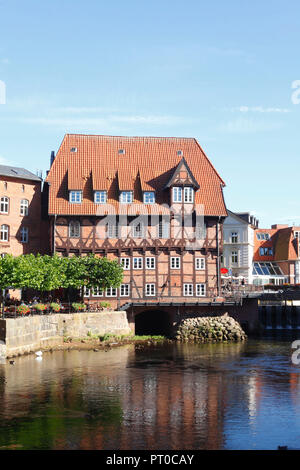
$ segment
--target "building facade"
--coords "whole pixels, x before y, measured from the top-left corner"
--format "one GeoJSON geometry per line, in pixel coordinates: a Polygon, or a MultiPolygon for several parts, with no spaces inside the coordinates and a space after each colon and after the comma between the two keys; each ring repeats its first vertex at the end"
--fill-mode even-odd
{"type": "Polygon", "coordinates": [[[41,203],[41,187],[42,179],[30,172],[22,168],[0,165],[0,255],[9,254],[16,256],[29,253],[39,253],[42,249],[41,244],[43,239],[42,234],[41,203]]]}
{"type": "Polygon", "coordinates": [[[272,226],[271,229],[261,229],[256,231],[253,264],[254,282],[260,284],[273,284],[278,285],[286,283],[295,284],[300,284],[300,249],[299,245],[300,237],[300,227],[294,226],[290,227],[287,225],[277,224],[272,226]]]}
{"type": "Polygon", "coordinates": [[[224,281],[228,278],[237,280],[238,281],[244,279],[245,283],[252,284],[253,278],[253,269],[252,267],[254,251],[254,236],[255,231],[258,226],[258,220],[249,213],[234,213],[228,210],[228,215],[225,219],[223,226],[223,254],[221,260],[221,266],[227,269],[228,273],[221,275],[224,281]]]}
{"type": "Polygon", "coordinates": [[[66,135],[57,153],[56,157],[52,156],[45,189],[49,192],[49,208],[51,243],[52,251],[63,256],[85,255],[91,253],[120,261],[125,272],[122,287],[103,292],[100,286],[92,291],[85,290],[84,296],[91,301],[109,300],[113,307],[132,302],[196,301],[203,302],[217,295],[220,282],[219,261],[222,244],[222,223],[227,214],[223,196],[224,183],[195,139],[180,138],[124,137],[66,135]]]}

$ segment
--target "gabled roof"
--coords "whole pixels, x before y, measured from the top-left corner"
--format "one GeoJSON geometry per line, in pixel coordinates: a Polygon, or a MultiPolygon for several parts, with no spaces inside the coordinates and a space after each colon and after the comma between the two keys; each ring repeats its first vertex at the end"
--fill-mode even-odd
{"type": "Polygon", "coordinates": [[[17,178],[30,180],[35,181],[42,181],[42,178],[41,178],[27,170],[23,168],[8,166],[4,165],[0,165],[0,176],[4,176],[13,178],[17,178]]]}
{"type": "Polygon", "coordinates": [[[134,202],[142,203],[142,191],[155,191],[157,204],[169,203],[169,192],[163,189],[168,183],[172,177],[175,168],[181,163],[183,154],[185,163],[199,188],[195,193],[195,204],[203,204],[205,208],[205,215],[218,216],[227,216],[222,189],[225,184],[195,139],[191,138],[143,137],[120,137],[97,135],[88,135],[66,134],[49,172],[46,181],[50,183],[49,198],[49,214],[74,214],[97,215],[99,208],[93,201],[93,190],[107,190],[108,195],[107,202],[116,206],[119,204],[119,190],[134,190],[134,202]],[[81,204],[70,204],[68,198],[68,193],[70,189],[83,189],[83,200],[81,204]],[[70,152],[73,147],[77,148],[77,152],[70,152]],[[121,148],[124,153],[118,153],[121,148]],[[180,156],[178,150],[183,151],[180,156]],[[80,188],[73,187],[80,185],[80,188]]]}
{"type": "Polygon", "coordinates": [[[195,188],[199,189],[199,185],[191,171],[184,157],[183,157],[175,169],[173,174],[165,186],[165,188],[169,188],[170,187],[177,182],[180,181],[184,184],[192,183],[195,188]]]}

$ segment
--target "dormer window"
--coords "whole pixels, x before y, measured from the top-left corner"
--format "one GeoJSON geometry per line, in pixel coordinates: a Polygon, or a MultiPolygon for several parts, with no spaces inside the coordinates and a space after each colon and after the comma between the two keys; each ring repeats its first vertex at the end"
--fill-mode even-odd
{"type": "Polygon", "coordinates": [[[194,189],[191,187],[184,187],[184,203],[193,203],[194,201],[194,189]]]}
{"type": "Polygon", "coordinates": [[[95,191],[94,194],[94,202],[97,204],[105,204],[107,201],[107,192],[105,191],[95,191]]]}
{"type": "Polygon", "coordinates": [[[76,190],[71,190],[69,194],[69,202],[72,203],[81,203],[82,201],[82,191],[76,190]]]}
{"type": "Polygon", "coordinates": [[[70,149],[71,153],[76,153],[77,152],[77,148],[75,147],[73,147],[70,149]]]}
{"type": "Polygon", "coordinates": [[[120,194],[120,202],[123,203],[132,203],[133,201],[133,191],[122,191],[120,194]]]}
{"type": "Polygon", "coordinates": [[[178,203],[182,202],[182,187],[173,187],[173,203],[178,203]]]}
{"type": "Polygon", "coordinates": [[[148,192],[144,192],[144,196],[143,201],[145,204],[154,204],[155,202],[155,192],[153,191],[146,191],[148,192]]]}

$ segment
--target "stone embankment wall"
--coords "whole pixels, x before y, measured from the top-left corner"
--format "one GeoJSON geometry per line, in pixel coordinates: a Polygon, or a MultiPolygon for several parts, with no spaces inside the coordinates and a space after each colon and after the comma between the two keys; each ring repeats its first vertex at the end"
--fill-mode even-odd
{"type": "Polygon", "coordinates": [[[233,341],[241,341],[245,340],[247,336],[240,326],[240,324],[231,317],[226,314],[221,316],[188,318],[182,320],[178,326],[176,333],[176,338],[178,341],[191,342],[204,342],[202,343],[210,342],[233,341]]]}
{"type": "Polygon", "coordinates": [[[119,335],[124,334],[129,334],[131,331],[128,324],[126,312],[114,311],[105,311],[97,313],[52,314],[50,315],[38,315],[34,316],[0,320],[0,357],[5,358],[35,351],[47,346],[54,346],[62,343],[65,336],[76,338],[86,337],[88,334],[97,335],[101,335],[108,333],[119,335]]]}

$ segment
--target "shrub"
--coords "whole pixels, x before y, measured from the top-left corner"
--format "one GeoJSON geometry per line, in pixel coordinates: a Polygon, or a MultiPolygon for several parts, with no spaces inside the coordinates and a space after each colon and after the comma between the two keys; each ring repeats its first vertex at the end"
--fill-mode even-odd
{"type": "Polygon", "coordinates": [[[100,307],[104,308],[108,308],[112,305],[110,303],[106,301],[102,301],[101,303],[100,301],[100,307]]]}
{"type": "Polygon", "coordinates": [[[76,311],[84,311],[86,309],[86,305],[84,303],[74,302],[73,301],[72,306],[73,310],[76,311]]]}
{"type": "Polygon", "coordinates": [[[26,305],[19,305],[17,308],[17,313],[23,315],[24,315],[30,312],[30,308],[26,305]]]}
{"type": "Polygon", "coordinates": [[[55,312],[59,312],[61,308],[60,304],[53,302],[50,305],[51,309],[55,312]]]}
{"type": "Polygon", "coordinates": [[[47,309],[47,305],[46,305],[42,303],[37,303],[39,304],[34,305],[35,310],[40,311],[38,312],[42,312],[46,310],[47,309]]]}

